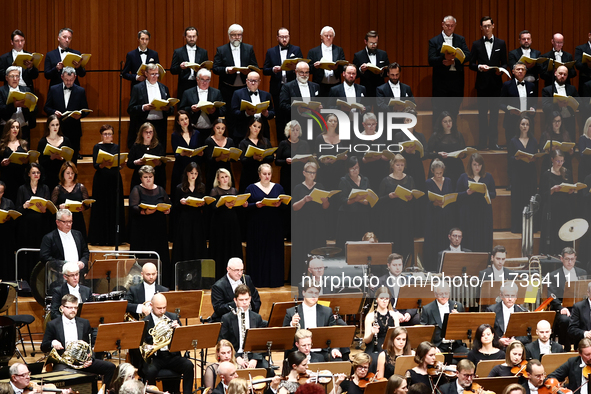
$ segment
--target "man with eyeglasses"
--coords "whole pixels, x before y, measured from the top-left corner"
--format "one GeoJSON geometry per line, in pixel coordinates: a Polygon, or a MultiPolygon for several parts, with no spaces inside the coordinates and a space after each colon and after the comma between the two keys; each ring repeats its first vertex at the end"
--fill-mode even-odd
{"type": "Polygon", "coordinates": [[[386,74],[386,69],[376,74],[373,70],[368,69],[369,66],[374,66],[380,68],[384,68],[390,64],[387,53],[384,50],[378,49],[378,43],[379,37],[377,31],[373,30],[366,33],[364,41],[366,46],[362,50],[354,54],[353,63],[356,67],[358,72],[358,76],[360,80],[360,85],[366,87],[367,97],[376,97],[376,88],[384,83],[384,78],[386,74]]]}
{"type": "Polygon", "coordinates": [[[457,367],[458,374],[456,380],[445,384],[440,387],[439,390],[442,394],[456,394],[461,393],[464,391],[471,391],[471,387],[475,376],[475,366],[473,362],[467,359],[463,359],[458,362],[457,367]]]}
{"type": "Polygon", "coordinates": [[[306,281],[310,280],[315,287],[319,289],[319,295],[323,295],[328,294],[337,293],[339,289],[332,289],[331,284],[330,277],[324,276],[325,268],[325,263],[323,259],[315,256],[310,259],[308,266],[307,273],[302,277],[302,281],[299,285],[299,293],[301,297],[303,294],[303,289],[306,281]]]}
{"type": "MultiPolygon", "coordinates": [[[[41,350],[46,353],[54,349],[61,355],[69,343],[81,340],[92,345],[90,339],[92,333],[92,329],[88,320],[76,316],[78,309],[78,299],[72,294],[63,295],[61,302],[61,308],[62,316],[52,320],[48,323],[46,328],[41,346],[41,350]]],[[[103,381],[108,390],[116,366],[112,363],[96,359],[90,359],[84,363],[84,367],[79,370],[104,376],[103,381]]],[[[60,371],[70,368],[67,364],[54,363],[53,367],[53,371],[60,371]]]]}
{"type": "Polygon", "coordinates": [[[324,97],[328,97],[331,88],[339,84],[341,80],[341,75],[344,67],[335,65],[324,68],[320,68],[320,63],[322,59],[331,62],[336,62],[340,60],[346,60],[343,49],[333,44],[334,39],[336,35],[335,31],[331,26],[326,26],[321,29],[320,35],[321,45],[309,50],[307,58],[310,59],[311,73],[313,77],[313,81],[320,85],[320,96],[324,97]]]}
{"type": "Polygon", "coordinates": [[[499,343],[503,349],[516,339],[525,345],[532,341],[531,335],[514,337],[503,337],[507,328],[510,319],[510,315],[515,312],[527,312],[527,310],[516,303],[518,291],[517,285],[513,282],[507,281],[500,289],[500,297],[501,301],[487,308],[487,312],[496,312],[494,330],[496,335],[499,339],[499,343]]]}
{"type": "MultiPolygon", "coordinates": [[[[300,119],[292,116],[291,111],[292,98],[301,98],[305,103],[316,99],[319,95],[319,86],[317,83],[309,81],[310,71],[310,66],[305,62],[299,62],[296,66],[295,71],[296,79],[286,83],[281,87],[280,98],[280,111],[284,113],[287,119],[298,120],[302,124],[306,124],[301,121],[305,118],[300,119]]],[[[304,112],[303,108],[302,110],[298,112],[304,112]]]]}
{"type": "Polygon", "coordinates": [[[241,141],[248,133],[248,122],[253,117],[257,118],[261,121],[263,134],[266,138],[270,138],[269,131],[269,125],[268,121],[275,117],[275,113],[272,98],[269,92],[260,90],[259,87],[261,80],[259,73],[253,71],[248,74],[246,81],[247,86],[237,90],[233,93],[231,104],[231,112],[229,115],[234,118],[234,141],[241,141]],[[258,114],[255,110],[246,109],[241,111],[241,104],[242,100],[250,102],[254,105],[269,101],[269,107],[258,114]]]}
{"type": "Polygon", "coordinates": [[[234,293],[237,287],[241,284],[247,285],[251,293],[251,309],[255,312],[259,312],[261,304],[260,296],[249,275],[244,275],[244,264],[240,258],[235,257],[229,260],[227,266],[227,274],[220,279],[212,286],[211,293],[211,300],[214,311],[211,317],[211,321],[219,322],[224,314],[231,312],[231,308],[236,309],[236,305],[234,299],[234,293]]]}
{"type": "MultiPolygon", "coordinates": [[[[25,35],[21,30],[17,29],[11,33],[11,40],[12,50],[0,56],[0,78],[4,78],[7,72],[8,67],[11,67],[18,54],[31,54],[27,51],[24,51],[25,41],[25,35]]],[[[30,60],[23,63],[24,67],[18,67],[20,79],[19,84],[21,86],[27,86],[32,93],[34,89],[33,80],[38,78],[39,72],[38,68],[34,66],[33,61],[30,60]]]]}
{"type": "Polygon", "coordinates": [[[453,313],[464,312],[464,307],[460,302],[449,299],[450,295],[450,288],[449,284],[445,283],[434,289],[434,295],[436,299],[430,303],[424,306],[420,320],[420,325],[435,325],[433,337],[431,342],[443,352],[449,351],[453,350],[454,353],[468,353],[467,349],[459,339],[450,343],[448,341],[444,342],[441,333],[446,314],[453,313]]]}
{"type": "Polygon", "coordinates": [[[538,389],[542,387],[546,379],[546,374],[545,369],[541,362],[536,357],[528,362],[526,367],[526,371],[529,376],[526,382],[522,383],[526,394],[533,394],[537,393],[538,389]]]}
{"type": "Polygon", "coordinates": [[[196,46],[199,34],[198,30],[195,27],[191,26],[185,29],[185,37],[186,45],[183,46],[174,50],[170,71],[174,75],[178,75],[178,88],[176,97],[180,99],[182,98],[185,91],[197,86],[197,71],[187,66],[187,63],[196,63],[200,64],[209,59],[207,50],[196,46]]]}
{"type": "Polygon", "coordinates": [[[459,228],[455,227],[451,228],[448,234],[448,238],[450,241],[450,245],[444,250],[438,252],[438,260],[439,264],[438,271],[439,273],[441,270],[441,266],[443,259],[445,253],[453,253],[470,252],[472,251],[461,246],[463,235],[462,231],[459,228]]]}
{"type": "Polygon", "coordinates": [[[91,295],[91,289],[85,286],[80,284],[80,274],[78,264],[74,262],[66,262],[62,268],[63,277],[65,281],[62,285],[53,289],[50,313],[51,318],[55,319],[59,317],[60,313],[59,309],[63,296],[67,294],[71,294],[77,297],[79,304],[86,302],[88,302],[91,295]]]}
{"type": "Polygon", "coordinates": [[[11,66],[6,69],[6,85],[0,87],[0,125],[4,124],[10,119],[14,119],[18,121],[21,127],[22,138],[30,142],[30,130],[36,128],[36,118],[38,107],[36,106],[32,111],[27,108],[24,100],[16,100],[10,104],[6,104],[11,91],[22,92],[32,92],[32,89],[27,86],[20,84],[21,78],[21,69],[15,66],[11,66]]]}

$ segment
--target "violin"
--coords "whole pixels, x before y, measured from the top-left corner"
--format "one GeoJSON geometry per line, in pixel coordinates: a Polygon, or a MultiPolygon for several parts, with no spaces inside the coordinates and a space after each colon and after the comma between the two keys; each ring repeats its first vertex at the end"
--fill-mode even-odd
{"type": "Polygon", "coordinates": [[[79,394],[79,392],[71,389],[72,388],[66,389],[58,389],[55,384],[39,384],[35,382],[30,382],[31,385],[23,390],[23,394],[31,393],[35,392],[40,388],[42,392],[50,392],[61,393],[63,392],[67,394],[79,394]]]}
{"type": "Polygon", "coordinates": [[[474,393],[491,394],[496,394],[495,392],[491,391],[484,390],[484,389],[480,384],[476,383],[472,383],[471,387],[467,389],[464,389],[464,391],[470,391],[474,393]]]}
{"type": "MultiPolygon", "coordinates": [[[[538,394],[572,394],[573,392],[569,389],[562,387],[560,382],[554,378],[549,378],[544,382],[543,386],[538,389],[538,394]]],[[[584,370],[588,368],[587,372],[591,374],[591,367],[587,366],[584,369],[584,370]]]]}
{"type": "Polygon", "coordinates": [[[438,361],[435,365],[427,365],[427,374],[430,376],[438,376],[443,374],[448,377],[457,377],[458,372],[457,371],[457,367],[454,365],[445,365],[438,361]]]}
{"type": "Polygon", "coordinates": [[[525,370],[527,365],[527,361],[523,360],[522,362],[515,366],[511,368],[511,373],[515,376],[522,376],[527,379],[529,378],[530,374],[525,370]]]}
{"type": "Polygon", "coordinates": [[[362,389],[363,389],[370,383],[383,381],[387,381],[389,379],[383,378],[377,378],[377,372],[376,374],[372,373],[368,373],[364,378],[360,378],[359,380],[358,387],[362,389]]]}

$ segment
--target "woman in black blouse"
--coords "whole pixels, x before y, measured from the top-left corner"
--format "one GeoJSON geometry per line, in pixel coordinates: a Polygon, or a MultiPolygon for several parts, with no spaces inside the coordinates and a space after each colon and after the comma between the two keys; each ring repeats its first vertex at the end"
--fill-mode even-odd
{"type": "Polygon", "coordinates": [[[249,146],[254,146],[261,149],[267,149],[272,147],[270,141],[261,135],[262,124],[260,120],[254,117],[248,122],[248,134],[240,143],[238,148],[242,150],[242,154],[240,159],[242,164],[242,170],[240,178],[240,192],[243,193],[249,185],[255,183],[259,180],[258,171],[260,164],[265,163],[272,163],[275,155],[270,155],[263,158],[263,156],[255,154],[250,157],[245,157],[249,146]]]}
{"type": "Polygon", "coordinates": [[[464,149],[466,146],[462,134],[458,131],[457,127],[453,122],[453,118],[451,114],[447,112],[443,112],[439,117],[435,127],[434,132],[428,143],[428,151],[429,157],[433,159],[438,158],[445,164],[446,172],[446,176],[451,179],[452,185],[456,185],[460,175],[464,172],[464,167],[461,159],[465,158],[465,153],[463,153],[457,158],[448,157],[448,153],[464,149]]]}
{"type": "Polygon", "coordinates": [[[301,127],[298,121],[293,120],[288,122],[285,128],[285,134],[287,139],[280,142],[277,152],[275,164],[281,167],[280,174],[280,183],[287,195],[291,195],[292,173],[297,176],[294,180],[294,184],[303,181],[303,177],[300,176],[304,163],[300,162],[292,163],[292,157],[298,154],[310,154],[311,152],[307,141],[300,139],[301,135],[301,127]]]}
{"type": "MultiPolygon", "coordinates": [[[[546,149],[544,149],[547,142],[551,140],[557,142],[572,142],[569,135],[569,132],[565,129],[561,114],[555,110],[552,114],[552,118],[551,122],[547,123],[544,131],[542,134],[539,147],[540,151],[545,151],[549,153],[556,148],[552,149],[549,145],[546,149]]],[[[570,149],[564,156],[565,160],[564,165],[572,175],[572,157],[574,153],[574,149],[570,149]]],[[[549,155],[545,155],[542,161],[541,174],[542,174],[553,165],[552,164],[549,155]]]]}
{"type": "Polygon", "coordinates": [[[416,353],[411,349],[411,345],[406,328],[402,327],[396,327],[393,332],[388,341],[383,348],[384,350],[379,354],[377,364],[377,378],[383,378],[381,377],[389,378],[394,374],[396,358],[402,355],[413,355],[416,353]]]}
{"type": "MultiPolygon", "coordinates": [[[[526,351],[524,346],[520,341],[515,340],[509,344],[506,350],[505,363],[493,367],[488,376],[491,377],[504,377],[515,376],[515,373],[511,373],[511,369],[517,366],[520,368],[520,363],[526,359],[526,351]]],[[[522,375],[520,379],[526,382],[522,375]]],[[[525,371],[525,365],[522,370],[525,371]]]]}
{"type": "Polygon", "coordinates": [[[390,303],[391,296],[388,288],[383,286],[378,288],[375,293],[375,299],[373,304],[365,318],[364,336],[363,341],[366,346],[365,351],[372,357],[372,363],[371,372],[375,372],[379,353],[383,350],[383,345],[387,332],[390,327],[399,327],[399,321],[398,315],[393,309],[390,303]]]}
{"type": "MultiPolygon", "coordinates": [[[[154,127],[151,123],[147,122],[142,124],[138,132],[136,140],[129,153],[127,163],[128,168],[134,169],[131,181],[130,191],[140,183],[140,178],[139,169],[144,165],[149,164],[148,161],[141,158],[146,154],[162,157],[165,156],[165,150],[162,144],[159,143],[154,127]]],[[[164,188],[166,187],[166,173],[165,164],[160,160],[152,160],[150,165],[155,169],[155,184],[164,188]]]]}
{"type": "MultiPolygon", "coordinates": [[[[66,161],[61,167],[59,174],[60,183],[53,190],[51,200],[58,209],[68,209],[65,204],[66,200],[78,201],[79,202],[89,198],[88,192],[85,186],[81,183],[77,182],[78,176],[78,171],[75,164],[70,161],[66,161]]],[[[80,231],[86,240],[86,226],[83,211],[90,208],[90,205],[83,205],[72,212],[72,218],[73,222],[72,229],[80,231]]]]}
{"type": "Polygon", "coordinates": [[[63,136],[60,125],[60,121],[56,115],[50,115],[47,119],[45,132],[43,137],[40,139],[37,150],[40,152],[39,162],[43,167],[45,171],[45,182],[52,191],[59,183],[59,172],[66,159],[59,154],[55,153],[48,155],[44,155],[44,150],[48,144],[58,148],[67,147],[72,147],[71,143],[68,137],[63,136]]]}
{"type": "Polygon", "coordinates": [[[422,383],[431,389],[432,385],[431,378],[427,372],[428,366],[435,365],[437,348],[432,343],[425,341],[420,344],[417,348],[414,360],[418,365],[413,368],[408,370],[406,374],[410,374],[409,386],[416,383],[422,383]]]}
{"type": "Polygon", "coordinates": [[[212,133],[205,141],[206,148],[204,156],[207,162],[206,181],[206,190],[210,190],[215,186],[213,186],[216,175],[219,169],[223,168],[229,172],[232,179],[232,173],[230,157],[230,153],[226,153],[213,158],[213,154],[215,147],[229,149],[234,147],[234,142],[228,135],[227,127],[224,119],[219,118],[213,121],[212,133]]]}
{"type": "Polygon", "coordinates": [[[365,379],[367,384],[367,377],[371,360],[371,359],[367,353],[358,353],[351,357],[351,377],[345,380],[346,376],[345,374],[339,374],[334,385],[334,387],[330,394],[339,394],[343,393],[356,394],[361,394],[365,391],[360,386],[360,382],[365,379]]]}
{"type": "Polygon", "coordinates": [[[501,360],[505,358],[505,352],[498,348],[498,340],[491,325],[487,324],[481,324],[478,328],[475,334],[472,350],[468,354],[467,359],[471,361],[476,365],[482,360],[501,360]]]}
{"type": "Polygon", "coordinates": [[[190,162],[200,163],[203,152],[199,153],[197,156],[193,156],[188,152],[176,153],[177,148],[194,149],[199,148],[199,131],[194,129],[190,123],[189,114],[183,110],[179,110],[176,116],[173,131],[171,135],[171,142],[173,150],[175,153],[175,161],[173,167],[171,178],[171,193],[173,196],[177,186],[181,183],[185,169],[190,162]]]}
{"type": "Polygon", "coordinates": [[[30,162],[28,158],[23,158],[21,163],[11,163],[9,159],[10,155],[14,152],[19,152],[24,153],[28,151],[27,141],[21,138],[21,128],[19,122],[9,118],[3,129],[3,133],[0,142],[0,178],[6,185],[5,193],[7,198],[14,202],[17,196],[17,192],[20,186],[23,185],[28,178],[25,174],[25,165],[30,162]]]}

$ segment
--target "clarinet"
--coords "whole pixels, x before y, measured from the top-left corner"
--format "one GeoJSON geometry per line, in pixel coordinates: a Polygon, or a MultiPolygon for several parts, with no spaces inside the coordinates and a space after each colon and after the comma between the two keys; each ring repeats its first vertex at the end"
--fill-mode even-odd
{"type": "Polygon", "coordinates": [[[241,324],[242,324],[241,328],[242,338],[242,342],[243,356],[244,361],[247,363],[249,362],[247,353],[244,349],[246,332],[247,331],[246,324],[246,313],[242,308],[238,308],[238,310],[240,314],[241,324]]]}
{"type": "MultiPolygon", "coordinates": [[[[300,321],[301,319],[301,315],[299,314],[297,298],[295,297],[294,296],[295,310],[295,314],[298,314],[300,317],[300,321]]],[[[298,321],[296,325],[298,331],[301,327],[300,322],[298,321]]]]}
{"type": "MultiPolygon", "coordinates": [[[[379,325],[378,318],[377,301],[377,297],[374,302],[374,321],[373,326],[379,325]]],[[[374,348],[373,349],[373,353],[378,353],[378,334],[374,332],[374,337],[373,344],[374,348]]]]}

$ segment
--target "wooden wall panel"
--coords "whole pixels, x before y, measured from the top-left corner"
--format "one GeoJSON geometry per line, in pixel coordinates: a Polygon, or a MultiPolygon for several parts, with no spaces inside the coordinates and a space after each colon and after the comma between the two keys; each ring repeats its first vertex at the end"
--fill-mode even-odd
{"type": "MultiPolygon", "coordinates": [[[[337,32],[335,44],[344,47],[346,58],[352,60],[353,54],[363,48],[363,37],[368,30],[377,29],[380,34],[380,48],[387,50],[390,60],[404,65],[402,80],[411,86],[416,96],[429,96],[431,91],[431,72],[427,59],[427,40],[441,32],[441,19],[450,13],[458,19],[457,33],[464,36],[469,46],[480,37],[479,20],[483,15],[489,15],[495,20],[495,35],[505,40],[510,51],[518,46],[517,34],[524,29],[532,31],[533,47],[543,52],[549,51],[552,34],[559,31],[565,35],[565,50],[573,54],[575,46],[586,41],[590,25],[588,21],[591,4],[583,1],[517,0],[381,0],[369,3],[349,0],[172,0],[161,2],[154,0],[119,1],[115,0],[50,0],[44,1],[23,0],[3,4],[4,14],[12,16],[0,28],[0,54],[10,50],[9,34],[18,27],[26,34],[26,50],[45,53],[57,47],[57,33],[62,26],[74,29],[72,48],[93,54],[86,77],[80,81],[88,93],[89,104],[95,111],[92,116],[117,116],[119,86],[118,69],[126,54],[137,46],[136,33],[145,28],[152,32],[151,48],[157,51],[164,66],[169,69],[173,51],[184,44],[184,29],[191,24],[200,30],[198,45],[208,50],[210,60],[214,57],[217,47],[227,42],[227,27],[233,23],[239,23],[245,28],[244,41],[254,46],[259,66],[263,65],[267,48],[276,45],[276,30],[283,25],[291,30],[292,43],[300,46],[305,56],[310,48],[319,45],[319,32],[324,25],[332,25],[337,32]]],[[[465,96],[474,96],[475,72],[467,71],[465,96]]],[[[43,106],[48,86],[42,74],[35,84],[43,106]]],[[[177,79],[168,72],[163,81],[175,95],[177,79]]],[[[123,89],[124,116],[129,96],[129,84],[124,80],[123,89]]],[[[268,78],[264,77],[262,89],[268,89],[268,78]]],[[[217,86],[218,78],[214,77],[212,86],[217,86]]]]}

